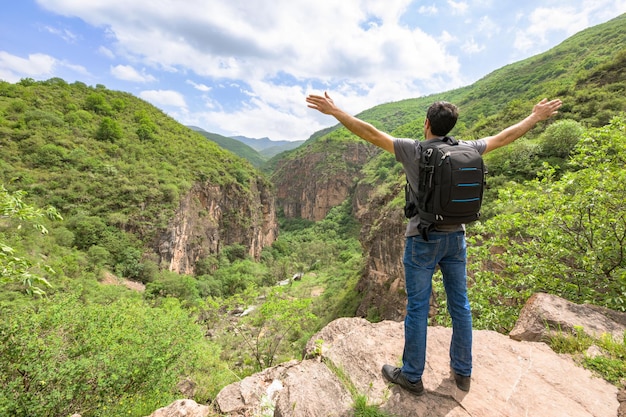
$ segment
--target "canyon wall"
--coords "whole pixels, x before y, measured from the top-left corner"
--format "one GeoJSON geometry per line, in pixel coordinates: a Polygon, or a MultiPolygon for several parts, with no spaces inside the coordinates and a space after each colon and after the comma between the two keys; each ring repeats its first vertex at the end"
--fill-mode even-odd
{"type": "Polygon", "coordinates": [[[274,195],[270,184],[258,177],[251,179],[247,189],[236,183],[224,185],[205,184],[198,183],[182,198],[174,217],[156,244],[161,267],[183,274],[194,274],[196,263],[210,255],[218,254],[224,247],[235,244],[239,244],[245,247],[249,256],[256,260],[260,258],[262,249],[274,242],[278,234],[274,195]]]}

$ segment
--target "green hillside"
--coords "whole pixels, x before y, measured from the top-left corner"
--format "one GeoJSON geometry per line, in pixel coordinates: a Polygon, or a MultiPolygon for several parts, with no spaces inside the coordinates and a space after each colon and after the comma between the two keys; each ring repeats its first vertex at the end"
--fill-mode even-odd
{"type": "Polygon", "coordinates": [[[250,179],[260,175],[247,161],[221,148],[201,135],[181,125],[153,106],[127,93],[112,91],[102,86],[91,87],[79,82],[69,84],[59,78],[38,82],[26,79],[14,84],[0,81],[0,145],[2,149],[0,164],[0,181],[8,191],[22,190],[27,193],[29,201],[39,206],[54,206],[65,219],[63,226],[54,231],[61,243],[87,251],[96,243],[108,253],[106,264],[126,277],[146,279],[141,255],[170,222],[181,198],[196,182],[220,185],[235,184],[243,196],[249,191],[250,179]]]}
{"type": "Polygon", "coordinates": [[[259,152],[247,145],[235,139],[208,132],[201,129],[194,129],[199,133],[217,144],[222,148],[231,152],[249,161],[255,168],[260,168],[266,160],[259,152]]]}

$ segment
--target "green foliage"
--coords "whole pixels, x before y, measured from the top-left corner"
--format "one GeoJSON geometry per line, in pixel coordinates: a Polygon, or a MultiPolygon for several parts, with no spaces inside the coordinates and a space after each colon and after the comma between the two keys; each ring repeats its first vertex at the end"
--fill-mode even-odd
{"type": "Polygon", "coordinates": [[[594,343],[592,338],[586,334],[582,328],[578,328],[571,334],[567,334],[561,331],[549,337],[549,345],[555,352],[559,353],[572,354],[584,352],[594,343]]]}
{"type": "Polygon", "coordinates": [[[178,274],[168,271],[162,271],[155,280],[146,285],[145,297],[149,299],[164,298],[174,298],[187,303],[192,303],[198,300],[200,296],[197,281],[192,277],[178,274]]]}
{"type": "Polygon", "coordinates": [[[122,138],[122,131],[118,124],[112,119],[108,117],[102,118],[102,120],[96,133],[96,139],[103,141],[114,142],[122,138]]]}
{"type": "Polygon", "coordinates": [[[562,120],[549,126],[539,139],[542,150],[542,156],[547,158],[554,157],[564,159],[568,157],[582,136],[585,129],[579,123],[573,120],[562,120]]]}
{"type": "Polygon", "coordinates": [[[21,229],[23,223],[31,223],[36,231],[44,235],[49,232],[42,222],[44,219],[61,220],[59,213],[53,208],[43,210],[27,204],[24,200],[26,194],[22,191],[10,193],[0,183],[0,284],[19,284],[23,290],[29,293],[43,295],[45,294],[43,287],[50,287],[49,283],[45,276],[53,274],[54,270],[42,262],[33,262],[25,253],[21,253],[3,241],[7,238],[15,237],[15,231],[21,229]]]}
{"type": "Polygon", "coordinates": [[[626,161],[626,124],[623,116],[615,119],[609,126],[587,130],[578,143],[571,159],[571,166],[576,169],[556,178],[552,169],[545,169],[542,179],[530,181],[524,184],[510,184],[501,190],[498,205],[500,213],[482,224],[475,225],[472,230],[475,234],[471,241],[470,254],[476,263],[470,279],[470,297],[474,302],[477,327],[510,330],[520,307],[533,292],[553,293],[575,302],[596,304],[622,311],[626,310],[626,300],[623,295],[626,290],[626,226],[626,192],[623,186],[626,172],[623,168],[626,161]]]}
{"type": "Polygon", "coordinates": [[[204,136],[209,140],[216,143],[222,148],[242,157],[249,161],[255,167],[259,168],[266,162],[266,158],[254,149],[238,140],[220,135],[203,131],[199,131],[200,134],[204,136]]]}
{"type": "Polygon", "coordinates": [[[368,398],[364,395],[357,395],[354,401],[354,417],[392,417],[392,415],[386,412],[382,411],[378,405],[369,403],[368,398]]]}
{"type": "Polygon", "coordinates": [[[180,306],[173,301],[164,304],[159,308],[150,307],[137,300],[125,299],[102,305],[86,303],[74,294],[52,298],[40,302],[36,309],[25,307],[11,311],[11,320],[0,323],[0,355],[4,359],[0,364],[0,414],[16,416],[49,415],[59,416],[77,413],[87,417],[98,416],[147,415],[160,406],[166,405],[177,397],[172,388],[187,371],[197,366],[204,351],[208,349],[198,328],[180,306]]]}
{"type": "Polygon", "coordinates": [[[85,99],[85,103],[84,105],[85,109],[101,115],[108,116],[112,114],[112,107],[108,103],[106,97],[101,93],[90,93],[85,99]]]}
{"type": "Polygon", "coordinates": [[[522,138],[510,145],[496,150],[486,155],[484,159],[488,167],[488,178],[498,177],[501,176],[511,180],[523,181],[535,178],[542,165],[542,160],[540,156],[541,149],[536,142],[531,142],[522,138]]]}
{"type": "Polygon", "coordinates": [[[583,329],[575,329],[574,334],[566,334],[559,332],[550,338],[549,343],[552,349],[559,353],[565,353],[573,355],[583,364],[583,366],[594,371],[604,379],[620,388],[626,380],[626,334],[621,341],[615,340],[611,334],[605,334],[598,338],[593,338],[585,334],[583,329]],[[597,355],[587,355],[586,352],[591,345],[596,345],[601,353],[597,355]]]}
{"type": "Polygon", "coordinates": [[[266,296],[262,304],[240,319],[236,329],[237,339],[241,339],[240,346],[245,349],[254,360],[255,371],[259,371],[292,358],[294,345],[303,348],[302,343],[297,343],[312,325],[317,323],[317,318],[311,311],[311,299],[291,299],[280,291],[273,291],[266,296]]]}

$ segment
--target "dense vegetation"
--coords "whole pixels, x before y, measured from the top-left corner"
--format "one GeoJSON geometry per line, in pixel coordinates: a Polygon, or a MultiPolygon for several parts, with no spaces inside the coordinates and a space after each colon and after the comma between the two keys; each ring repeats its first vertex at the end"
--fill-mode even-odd
{"type": "MultiPolygon", "coordinates": [[[[0,415],[66,416],[78,411],[84,416],[144,416],[178,398],[177,383],[186,378],[197,384],[191,396],[199,402],[209,402],[223,386],[256,371],[299,355],[305,342],[319,328],[334,318],[353,315],[360,300],[355,288],[363,267],[358,225],[351,214],[351,200],[333,209],[323,221],[313,223],[297,219],[281,219],[281,237],[263,252],[260,263],[248,258],[245,248],[234,244],[199,262],[193,276],[165,272],[144,250],[169,220],[179,199],[195,181],[236,185],[245,193],[251,177],[260,175],[247,162],[223,150],[146,103],[127,94],[56,79],[40,82],[26,79],[16,84],[0,83],[0,314],[10,319],[0,321],[0,415]],[[118,285],[102,285],[103,277],[113,277],[122,284],[128,278],[145,283],[143,293],[118,285]]],[[[584,31],[549,52],[499,70],[471,86],[433,96],[379,106],[362,113],[363,117],[397,136],[420,137],[424,110],[436,98],[460,103],[463,116],[455,134],[466,139],[490,134],[526,115],[535,101],[545,96],[562,98],[566,104],[560,117],[551,124],[543,124],[514,145],[489,155],[489,188],[484,220],[470,227],[470,292],[477,329],[510,330],[524,301],[535,291],[547,291],[577,302],[587,302],[626,311],[626,197],[624,187],[626,160],[626,54],[618,49],[626,42],[625,15],[604,25],[584,31]]],[[[393,194],[392,208],[400,210],[402,172],[391,156],[380,153],[363,168],[359,179],[373,186],[377,195],[393,194]]],[[[586,364],[617,385],[626,378],[622,344],[600,341],[612,356],[586,364]]],[[[355,139],[343,129],[333,128],[314,134],[306,145],[287,156],[291,158],[308,151],[339,149],[355,139]]],[[[589,340],[555,341],[565,351],[581,351],[589,340]]],[[[446,297],[438,279],[434,279],[438,300],[446,297]]],[[[340,169],[341,163],[329,157],[329,169],[340,169]]],[[[367,406],[357,394],[357,408],[366,413],[367,406]]],[[[434,321],[448,323],[443,310],[434,321]]]]}
{"type": "Polygon", "coordinates": [[[0,144],[3,150],[0,165],[0,180],[8,191],[22,190],[41,207],[52,206],[64,216],[65,222],[52,227],[50,233],[59,247],[80,249],[82,258],[73,261],[76,265],[57,269],[70,278],[78,278],[72,269],[83,273],[105,267],[119,275],[144,282],[153,280],[158,260],[144,254],[151,252],[148,248],[169,223],[180,200],[196,182],[220,185],[233,185],[244,197],[249,191],[251,180],[260,176],[248,162],[222,149],[202,136],[179,124],[152,106],[128,94],[108,90],[102,86],[90,87],[78,82],[70,85],[59,79],[37,82],[26,78],[15,85],[0,81],[0,144]]]}

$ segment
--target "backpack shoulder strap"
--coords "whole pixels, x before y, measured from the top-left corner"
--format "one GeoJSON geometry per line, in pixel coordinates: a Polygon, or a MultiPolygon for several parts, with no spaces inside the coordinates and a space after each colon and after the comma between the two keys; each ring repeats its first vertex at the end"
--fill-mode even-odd
{"type": "Polygon", "coordinates": [[[441,140],[448,143],[451,145],[458,145],[459,142],[453,137],[451,136],[446,136],[441,140]]]}

